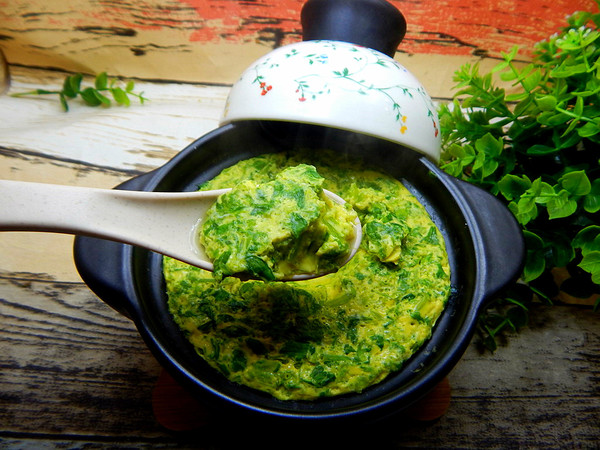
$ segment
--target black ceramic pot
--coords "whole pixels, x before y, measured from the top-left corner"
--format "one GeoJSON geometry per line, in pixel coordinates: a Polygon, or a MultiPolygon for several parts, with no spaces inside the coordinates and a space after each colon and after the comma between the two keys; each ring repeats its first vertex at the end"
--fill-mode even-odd
{"type": "Polygon", "coordinates": [[[524,243],[518,223],[500,201],[483,190],[449,176],[419,153],[394,143],[366,135],[314,125],[304,125],[273,121],[248,121],[223,126],[199,139],[162,167],[124,183],[119,189],[154,191],[193,191],[199,183],[213,177],[223,169],[241,160],[264,153],[312,149],[316,152],[327,149],[353,157],[363,157],[368,164],[386,172],[400,180],[423,204],[444,236],[450,258],[452,294],[434,329],[431,339],[396,373],[361,393],[311,401],[280,401],[267,394],[231,382],[203,361],[185,339],[168,312],[162,268],[162,256],[144,249],[88,237],[76,237],[74,252],[76,266],[87,285],[104,301],[133,320],[142,337],[159,362],[191,393],[221,412],[229,414],[247,414],[258,419],[328,423],[353,420],[373,421],[403,410],[429,392],[458,362],[473,335],[478,315],[487,302],[519,276],[524,258],[524,243]]]}

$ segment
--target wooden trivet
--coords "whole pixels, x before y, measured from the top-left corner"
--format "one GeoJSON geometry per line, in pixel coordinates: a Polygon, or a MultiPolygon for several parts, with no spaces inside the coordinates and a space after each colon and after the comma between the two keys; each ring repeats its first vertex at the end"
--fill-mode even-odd
{"type": "MultiPolygon", "coordinates": [[[[172,431],[190,431],[201,428],[209,424],[211,416],[210,411],[175,381],[164,369],[160,375],[154,389],[152,398],[154,414],[158,422],[164,427],[172,431]]],[[[435,420],[443,416],[449,407],[451,396],[451,389],[447,378],[444,378],[430,393],[414,405],[402,412],[399,416],[418,421],[426,422],[435,420]]]]}

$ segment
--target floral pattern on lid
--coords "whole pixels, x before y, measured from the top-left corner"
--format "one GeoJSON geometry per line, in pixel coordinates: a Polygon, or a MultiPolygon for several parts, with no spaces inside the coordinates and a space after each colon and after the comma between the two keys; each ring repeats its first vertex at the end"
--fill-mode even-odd
{"type": "Polygon", "coordinates": [[[423,87],[409,71],[392,58],[375,50],[339,41],[305,41],[276,49],[257,61],[243,73],[230,92],[221,124],[238,120],[265,119],[295,121],[342,128],[369,134],[398,142],[425,154],[435,161],[439,159],[440,140],[437,114],[431,99],[423,87]]]}

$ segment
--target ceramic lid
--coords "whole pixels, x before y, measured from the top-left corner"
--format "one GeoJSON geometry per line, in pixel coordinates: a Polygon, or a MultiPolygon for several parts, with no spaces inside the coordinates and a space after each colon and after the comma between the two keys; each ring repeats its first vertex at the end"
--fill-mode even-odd
{"type": "Polygon", "coordinates": [[[441,142],[436,108],[423,86],[408,70],[383,51],[391,53],[399,34],[404,35],[403,21],[393,20],[388,25],[401,28],[390,38],[385,32],[357,34],[355,43],[337,39],[338,36],[347,36],[346,30],[359,20],[364,23],[366,11],[374,11],[370,21],[376,20],[377,13],[389,16],[389,3],[378,0],[309,0],[303,10],[303,22],[323,11],[328,20],[313,20],[316,30],[309,27],[310,36],[323,36],[333,38],[307,40],[278,48],[259,59],[243,72],[230,91],[220,125],[243,120],[276,120],[315,124],[363,133],[402,144],[426,155],[435,162],[439,161],[441,142]],[[362,10],[351,8],[355,15],[354,19],[337,16],[344,24],[336,28],[332,15],[348,13],[348,5],[362,5],[362,10]],[[369,39],[372,47],[379,47],[384,51],[359,45],[369,39]],[[384,7],[385,11],[373,7],[374,2],[384,7]]]}

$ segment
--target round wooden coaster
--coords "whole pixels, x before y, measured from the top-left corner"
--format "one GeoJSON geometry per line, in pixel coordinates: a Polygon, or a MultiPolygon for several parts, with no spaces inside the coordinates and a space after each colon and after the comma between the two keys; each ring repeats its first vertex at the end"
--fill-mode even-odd
{"type": "Polygon", "coordinates": [[[171,431],[188,431],[201,428],[209,423],[210,416],[209,410],[202,405],[197,399],[192,396],[180,385],[163,369],[154,388],[152,396],[153,410],[155,417],[160,424],[171,431]]]}
{"type": "Polygon", "coordinates": [[[447,411],[450,405],[451,399],[451,387],[448,379],[446,376],[442,381],[435,386],[425,397],[401,413],[400,416],[419,421],[426,422],[436,420],[443,416],[447,411]]]}
{"type": "MultiPolygon", "coordinates": [[[[160,375],[154,389],[152,398],[154,415],[159,423],[164,427],[172,431],[190,431],[201,428],[209,424],[211,415],[209,410],[175,381],[164,369],[160,375]]],[[[408,419],[425,422],[436,420],[445,414],[450,404],[451,396],[451,389],[448,379],[444,378],[431,392],[418,402],[399,415],[408,419]]]]}

